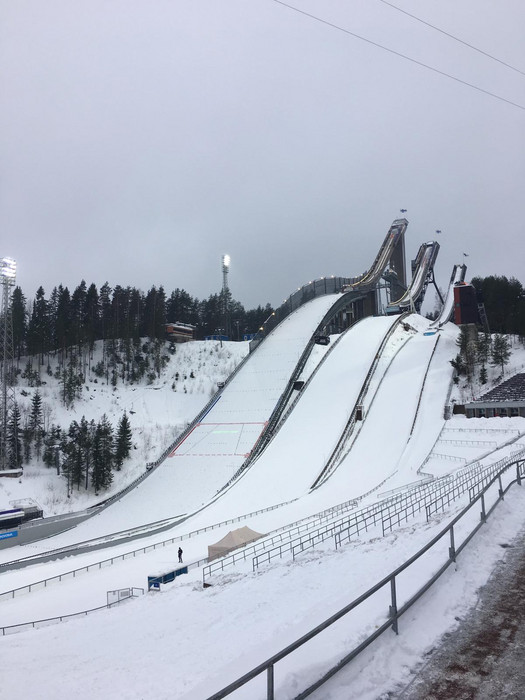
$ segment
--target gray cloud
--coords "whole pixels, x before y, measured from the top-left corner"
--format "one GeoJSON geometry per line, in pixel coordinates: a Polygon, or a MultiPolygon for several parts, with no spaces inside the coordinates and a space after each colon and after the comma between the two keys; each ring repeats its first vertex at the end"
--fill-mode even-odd
{"type": "MultiPolygon", "coordinates": [[[[407,256],[442,229],[436,275],[440,284],[447,282],[453,264],[469,251],[469,275],[506,274],[524,278],[523,192],[525,188],[525,112],[432,73],[267,0],[124,1],[0,0],[3,21],[0,31],[0,208],[1,254],[17,258],[19,283],[30,297],[41,283],[48,293],[58,282],[73,287],[81,280],[122,285],[180,287],[201,298],[221,288],[220,256],[227,251],[232,257],[230,284],[233,296],[249,307],[268,301],[276,305],[297,286],[322,275],[354,275],[368,268],[384,235],[401,208],[408,208],[407,256]]],[[[453,42],[374,0],[295,0],[297,6],[525,106],[525,78],[453,42]]],[[[519,0],[455,2],[399,0],[400,6],[525,70],[522,31],[525,9],[519,0]]]]}

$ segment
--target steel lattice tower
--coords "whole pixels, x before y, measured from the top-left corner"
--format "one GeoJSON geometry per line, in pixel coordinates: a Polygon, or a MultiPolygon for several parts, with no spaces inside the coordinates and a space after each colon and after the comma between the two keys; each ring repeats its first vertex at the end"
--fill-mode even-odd
{"type": "Polygon", "coordinates": [[[0,281],[2,288],[2,305],[0,315],[0,381],[1,385],[0,410],[0,470],[7,470],[12,466],[8,446],[8,428],[9,418],[15,408],[15,396],[13,370],[14,352],[11,295],[11,291],[15,284],[16,272],[16,262],[10,258],[1,258],[0,263],[0,281]]]}
{"type": "Polygon", "coordinates": [[[222,258],[223,287],[223,323],[224,327],[223,332],[229,339],[230,333],[228,293],[229,291],[228,284],[228,274],[231,260],[229,255],[225,254],[222,258]]]}

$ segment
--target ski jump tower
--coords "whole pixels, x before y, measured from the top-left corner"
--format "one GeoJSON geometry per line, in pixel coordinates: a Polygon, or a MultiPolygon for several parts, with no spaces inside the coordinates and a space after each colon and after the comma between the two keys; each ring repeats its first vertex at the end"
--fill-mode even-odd
{"type": "Polygon", "coordinates": [[[349,302],[356,306],[353,313],[355,319],[378,314],[379,310],[378,288],[381,278],[385,279],[390,288],[390,298],[398,298],[407,288],[406,279],[405,244],[404,235],[409,222],[405,218],[394,220],[382,244],[371,268],[361,276],[353,279],[344,287],[343,291],[349,293],[349,302]]]}

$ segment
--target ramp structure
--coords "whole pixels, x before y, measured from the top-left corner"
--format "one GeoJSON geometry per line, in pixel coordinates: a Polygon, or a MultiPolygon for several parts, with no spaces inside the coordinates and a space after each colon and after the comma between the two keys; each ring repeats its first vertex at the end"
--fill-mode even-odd
{"type": "Polygon", "coordinates": [[[398,293],[406,288],[405,242],[404,237],[408,224],[407,220],[403,218],[394,220],[370,269],[357,278],[353,278],[342,290],[350,295],[349,302],[356,303],[359,297],[364,296],[364,301],[359,305],[354,313],[359,318],[370,315],[377,315],[379,311],[378,286],[381,278],[385,279],[390,287],[392,293],[398,293]]]}
{"type": "Polygon", "coordinates": [[[368,288],[375,286],[388,266],[396,275],[401,285],[406,286],[405,252],[404,241],[404,235],[409,222],[405,219],[395,219],[392,224],[370,269],[350,284],[347,291],[354,291],[359,289],[368,288]]]}
{"type": "Polygon", "coordinates": [[[431,325],[433,327],[440,327],[452,318],[454,307],[454,289],[455,285],[464,281],[466,274],[467,266],[464,264],[456,264],[453,269],[448,288],[445,300],[439,315],[431,325]]]}
{"type": "Polygon", "coordinates": [[[422,305],[427,287],[430,282],[435,284],[433,269],[440,247],[437,242],[433,241],[421,245],[415,260],[413,277],[411,283],[401,297],[389,303],[386,309],[386,314],[394,314],[412,308],[419,312],[422,305]]]}

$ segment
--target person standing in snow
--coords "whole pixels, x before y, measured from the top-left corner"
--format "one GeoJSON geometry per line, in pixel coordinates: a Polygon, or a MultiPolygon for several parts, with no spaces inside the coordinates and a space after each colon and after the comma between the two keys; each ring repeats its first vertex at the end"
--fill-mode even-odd
{"type": "Polygon", "coordinates": [[[179,547],[178,552],[178,559],[179,563],[182,563],[182,557],[183,551],[181,547],[179,547]]]}

